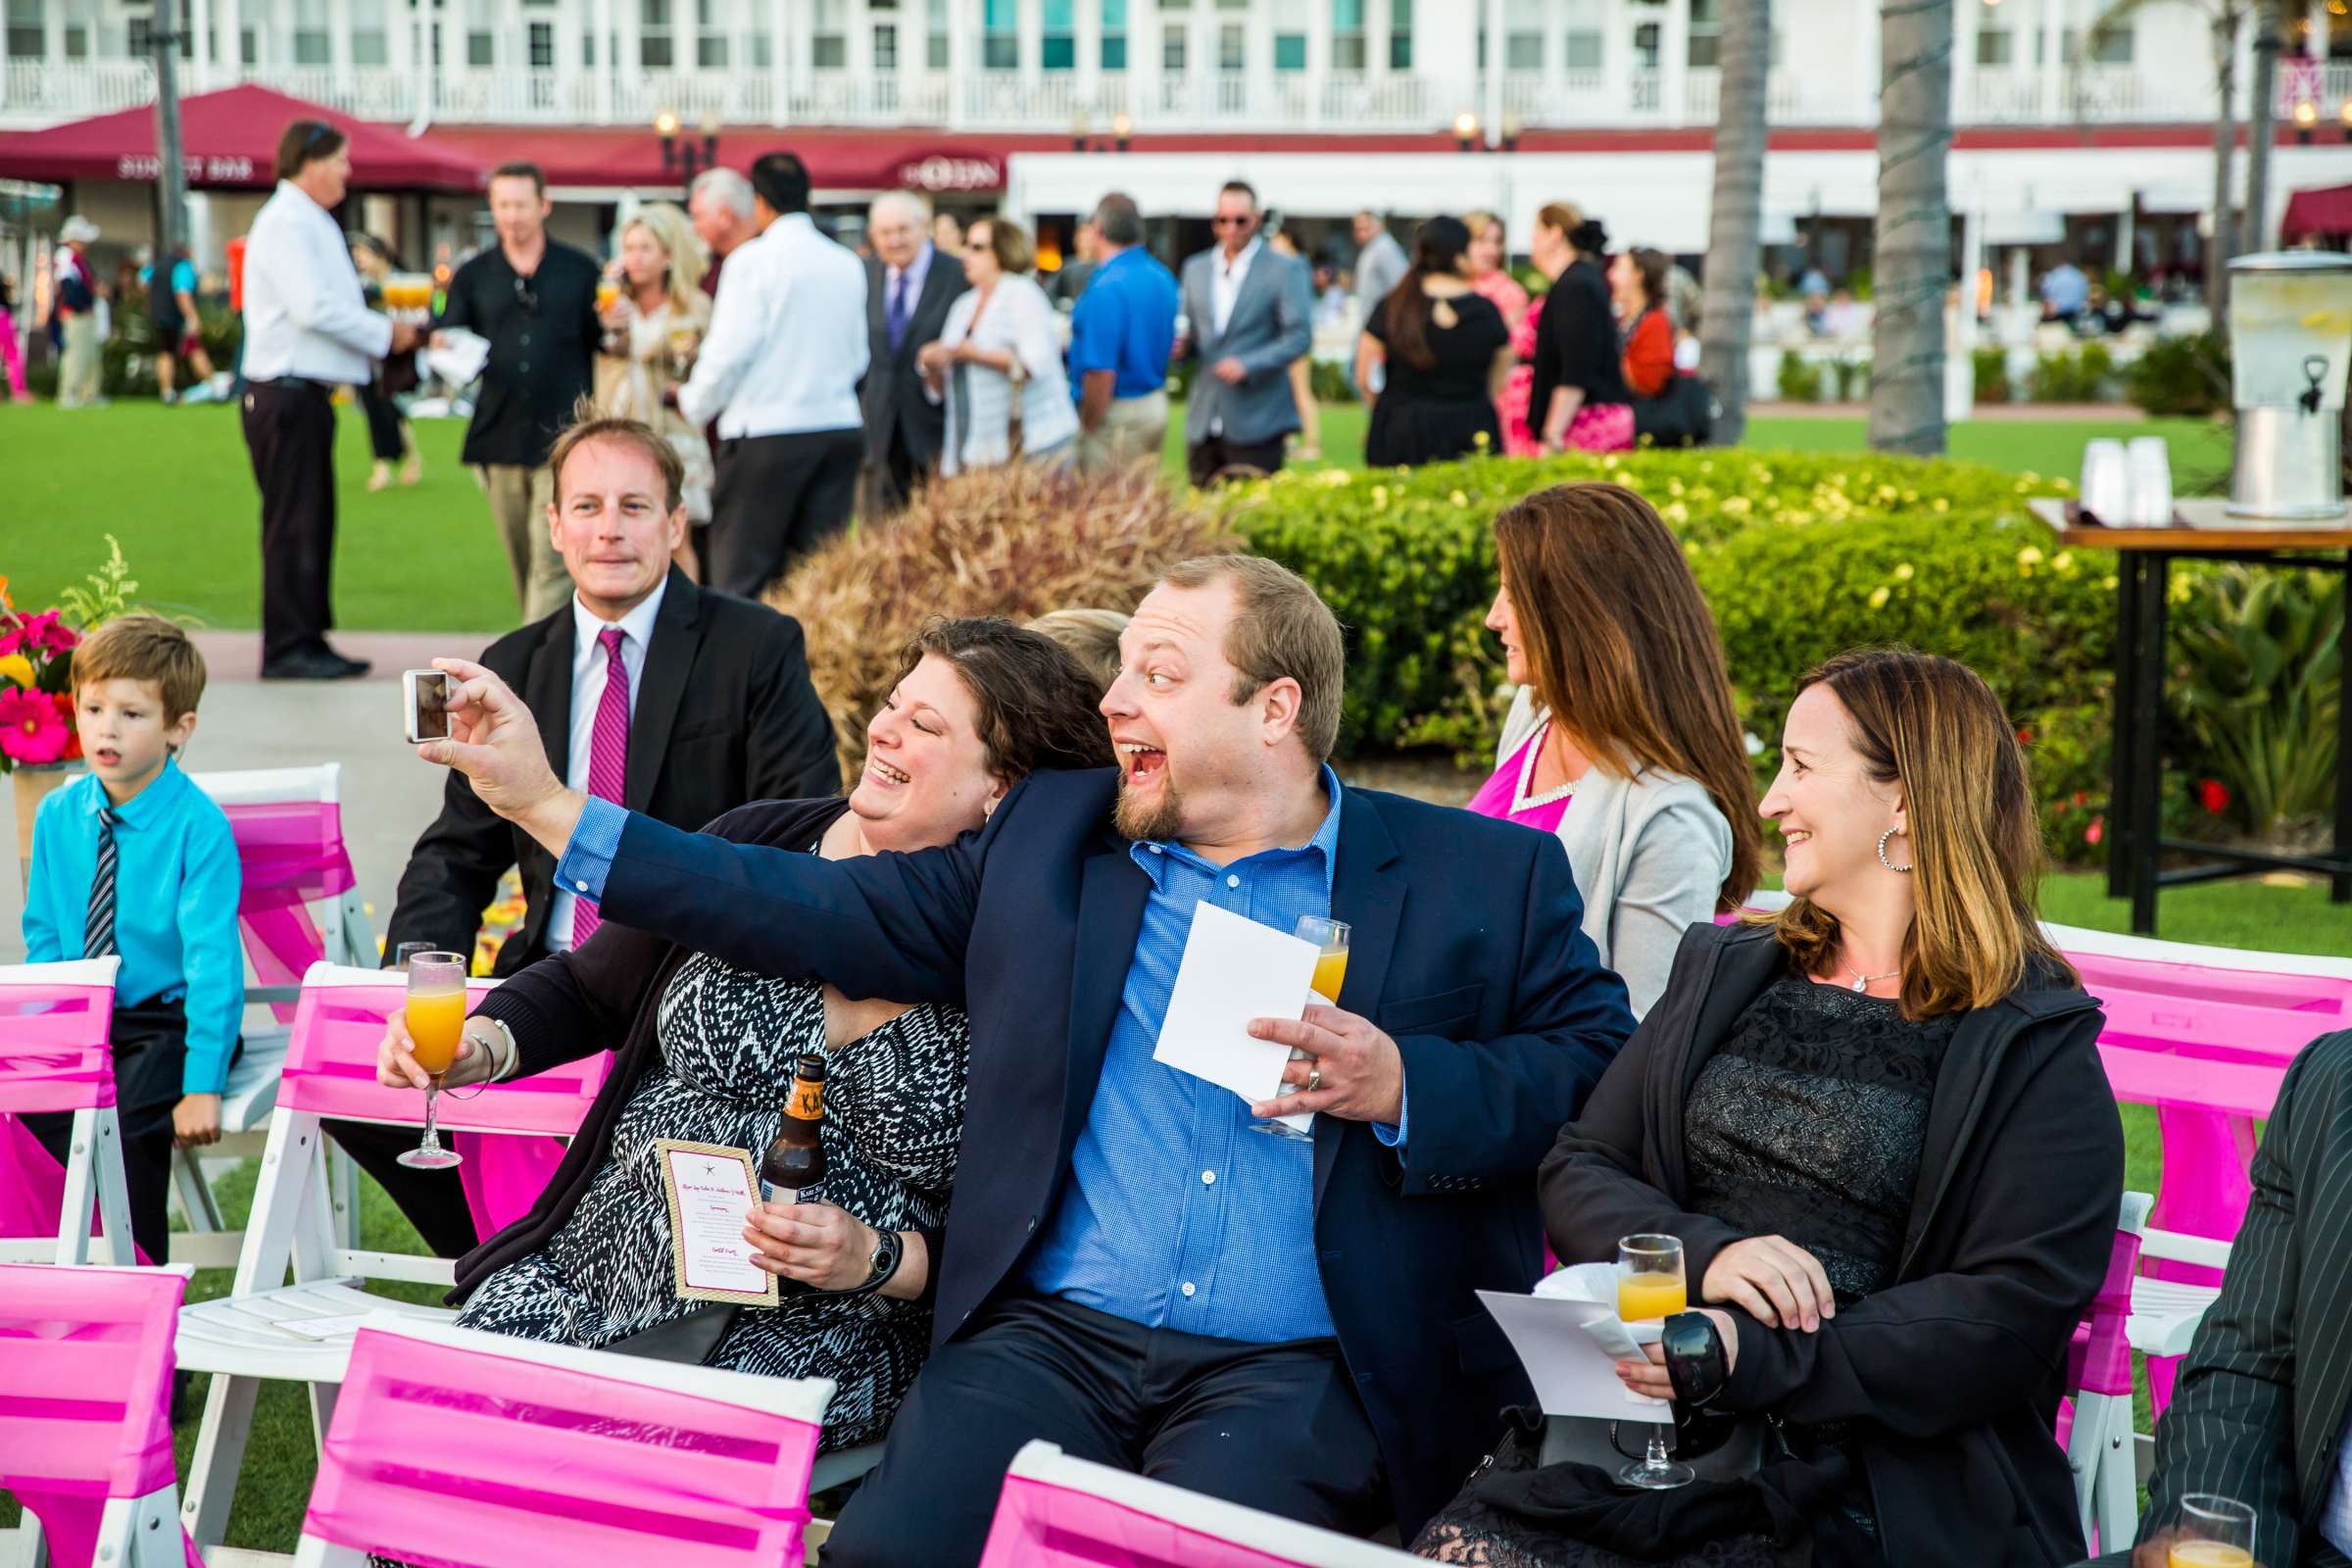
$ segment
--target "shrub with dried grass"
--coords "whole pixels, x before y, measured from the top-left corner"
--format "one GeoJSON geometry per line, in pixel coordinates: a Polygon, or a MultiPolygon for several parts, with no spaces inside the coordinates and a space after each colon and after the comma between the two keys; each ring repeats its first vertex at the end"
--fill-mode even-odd
{"type": "Polygon", "coordinates": [[[767,595],[767,602],[800,621],[806,635],[812,681],[834,722],[847,774],[863,761],[865,724],[896,673],[901,650],[918,625],[932,614],[1000,615],[1022,621],[1057,609],[1081,606],[1130,611],[1159,570],[1178,560],[1234,548],[1227,516],[1215,497],[1177,496],[1150,472],[1086,480],[1064,472],[1026,467],[993,469],[933,481],[899,516],[847,533],[805,561],[767,595]]]}

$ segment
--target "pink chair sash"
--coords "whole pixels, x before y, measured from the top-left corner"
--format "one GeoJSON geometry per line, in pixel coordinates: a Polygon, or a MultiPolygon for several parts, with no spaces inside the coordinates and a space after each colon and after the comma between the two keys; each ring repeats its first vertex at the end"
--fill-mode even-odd
{"type": "MultiPolygon", "coordinates": [[[[0,985],[0,1238],[39,1238],[59,1235],[65,1170],[16,1118],[20,1113],[112,1107],[117,1102],[109,1041],[113,994],[111,986],[41,984],[0,985]]],[[[91,1233],[98,1233],[94,1209],[91,1233]]]]}
{"type": "Polygon", "coordinates": [[[808,1488],[820,1431],[808,1422],[693,1396],[364,1329],[359,1333],[320,1459],[304,1530],[327,1542],[418,1563],[528,1568],[566,1562],[762,1568],[803,1559],[808,1488]]]}
{"type": "Polygon", "coordinates": [[[521,1137],[491,1137],[470,1133],[458,1133],[453,1143],[466,1161],[460,1168],[462,1185],[478,1239],[485,1241],[529,1212],[554,1176],[566,1151],[559,1140],[521,1137]]]}
{"type": "MultiPolygon", "coordinates": [[[[324,942],[307,906],[323,898],[338,897],[356,883],[341,832],[339,806],[329,802],[235,804],[224,807],[239,854],[241,880],[238,913],[247,952],[260,985],[297,984],[310,964],[324,956],[324,942]]],[[[290,1021],[295,1011],[292,1004],[271,1004],[281,1023],[290,1021]]]]}
{"type": "Polygon", "coordinates": [[[1233,1543],[1096,1495],[1019,1476],[1007,1476],[979,1568],[1312,1568],[1299,1560],[1233,1543]]]}
{"type": "MultiPolygon", "coordinates": [[[[173,1455],[169,1414],[175,1322],[186,1283],[179,1274],[0,1264],[0,1482],[42,1521],[53,1561],[65,1568],[88,1568],[107,1501],[145,1496],[173,1481],[173,1455]]],[[[190,1568],[202,1568],[192,1545],[184,1546],[190,1568]]]]}

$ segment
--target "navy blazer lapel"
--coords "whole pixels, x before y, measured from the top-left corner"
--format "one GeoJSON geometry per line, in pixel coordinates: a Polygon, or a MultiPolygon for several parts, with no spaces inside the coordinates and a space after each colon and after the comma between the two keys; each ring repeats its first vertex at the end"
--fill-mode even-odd
{"type": "Polygon", "coordinates": [[[546,621],[546,631],[529,656],[521,696],[540,728],[548,761],[559,778],[569,780],[574,618],[569,602],[546,621]]]}
{"type": "Polygon", "coordinates": [[[1146,903],[1152,890],[1151,878],[1131,858],[1128,843],[1105,826],[1098,831],[1096,847],[1084,862],[1072,969],[1062,1124],[1056,1159],[1065,1163],[1091,1107],[1138,939],[1146,903]]]}
{"type": "MultiPolygon", "coordinates": [[[[1375,1019],[1387,978],[1406,894],[1405,877],[1395,867],[1399,854],[1373,801],[1358,792],[1343,787],[1338,854],[1333,876],[1332,916],[1350,925],[1349,958],[1339,1004],[1344,1010],[1375,1019]]],[[[1348,1123],[1328,1114],[1315,1120],[1313,1197],[1318,1205],[1348,1123]]]]}
{"type": "Polygon", "coordinates": [[[700,589],[673,564],[649,641],[631,720],[622,804],[630,809],[647,810],[699,650],[700,589]]]}

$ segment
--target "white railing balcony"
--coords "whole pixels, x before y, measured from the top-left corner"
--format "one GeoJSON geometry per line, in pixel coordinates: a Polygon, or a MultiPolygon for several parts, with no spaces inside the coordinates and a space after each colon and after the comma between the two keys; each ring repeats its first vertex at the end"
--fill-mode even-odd
{"type": "Polygon", "coordinates": [[[134,108],[154,101],[153,72],[147,61],[59,62],[11,58],[5,64],[5,101],[0,103],[0,113],[16,123],[42,124],[134,108]]]}
{"type": "Polygon", "coordinates": [[[1421,129],[1434,123],[1429,83],[1422,77],[1396,74],[1381,79],[1350,72],[1329,75],[1323,82],[1321,110],[1323,122],[1334,127],[1421,129]]]}
{"type": "Polygon", "coordinates": [[[1163,73],[1158,80],[1148,111],[1152,122],[1161,123],[1187,123],[1194,120],[1198,112],[1199,95],[1193,78],[1186,73],[1163,73]]]}
{"type": "Polygon", "coordinates": [[[1245,73],[1220,71],[1213,78],[1213,101],[1215,115],[1222,121],[1230,122],[1250,119],[1251,107],[1249,76],[1245,73]]]}
{"type": "MultiPolygon", "coordinates": [[[[1876,124],[1876,94],[1855,90],[1851,84],[1829,81],[1785,70],[1771,71],[1767,82],[1767,123],[1774,126],[1855,125],[1876,124]]],[[[1685,124],[1712,127],[1720,118],[1721,73],[1717,68],[1691,68],[1687,76],[1685,94],[1685,124]]]]}

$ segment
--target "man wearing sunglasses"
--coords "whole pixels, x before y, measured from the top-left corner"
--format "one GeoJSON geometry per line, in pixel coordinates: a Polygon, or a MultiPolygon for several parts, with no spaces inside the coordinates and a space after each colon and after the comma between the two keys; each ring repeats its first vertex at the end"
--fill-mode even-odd
{"type": "Polygon", "coordinates": [[[583,252],[552,240],[545,231],[550,205],[540,170],[530,163],[510,163],[494,171],[487,193],[500,243],[466,262],[451,281],[437,328],[465,327],[489,340],[490,346],[462,458],[475,471],[508,553],[524,622],[541,620],[569,602],[573,587],[547,524],[553,493],[546,462],[553,443],[592,385],[595,350],[603,329],[596,313],[597,263],[583,252]]]}
{"type": "Polygon", "coordinates": [[[376,360],[416,345],[416,328],[368,310],[334,211],[344,201],[353,171],[344,133],[324,121],[296,120],[282,133],[274,162],[278,182],[244,238],[243,372],[248,380],[239,402],[241,422],[262,501],[264,679],[345,679],[367,674],[369,664],[337,654],[325,640],[331,623],[330,579],[335,524],[333,387],[368,382],[376,360]]]}
{"type": "Polygon", "coordinates": [[[1284,465],[1284,437],[1300,426],[1288,368],[1311,347],[1313,299],[1310,279],[1304,260],[1271,250],[1258,234],[1260,215],[1253,187],[1236,180],[1221,188],[1212,221],[1217,244],[1186,261],[1182,275],[1182,305],[1189,326],[1179,335],[1174,358],[1200,361],[1190,389],[1186,424],[1190,474],[1197,485],[1206,485],[1228,471],[1273,472],[1284,465]]]}

